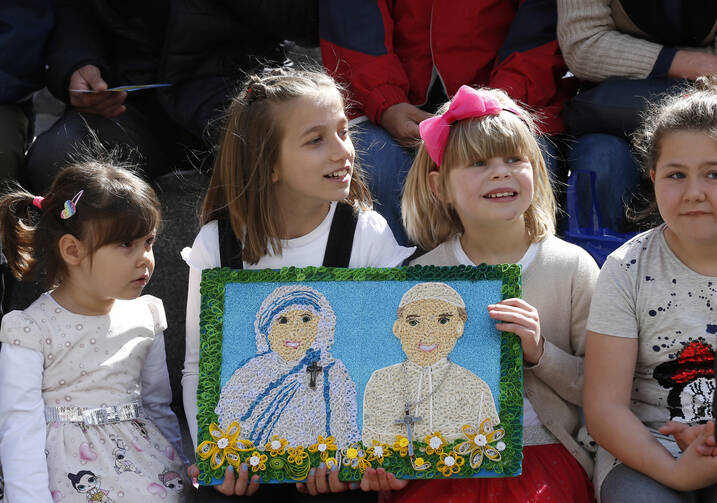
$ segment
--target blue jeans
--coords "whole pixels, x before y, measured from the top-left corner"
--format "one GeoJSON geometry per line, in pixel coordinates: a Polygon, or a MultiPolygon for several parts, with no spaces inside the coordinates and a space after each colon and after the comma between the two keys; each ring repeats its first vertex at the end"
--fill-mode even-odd
{"type": "MultiPolygon", "coordinates": [[[[411,245],[402,224],[400,203],[403,187],[415,155],[413,150],[400,146],[386,130],[368,121],[352,126],[351,136],[357,155],[357,161],[367,175],[367,182],[375,203],[375,208],[387,221],[398,243],[402,245],[411,245]]],[[[552,142],[540,140],[548,170],[554,178],[558,175],[559,153],[557,148],[552,142]]]]}
{"type": "Polygon", "coordinates": [[[591,227],[593,198],[589,177],[574,170],[591,171],[595,173],[595,193],[599,216],[600,226],[608,228],[616,232],[622,231],[625,224],[625,207],[640,182],[640,168],[633,157],[628,142],[621,137],[605,134],[586,134],[578,138],[567,155],[568,167],[571,171],[570,182],[577,182],[578,204],[577,210],[579,226],[584,228],[591,227]]]}

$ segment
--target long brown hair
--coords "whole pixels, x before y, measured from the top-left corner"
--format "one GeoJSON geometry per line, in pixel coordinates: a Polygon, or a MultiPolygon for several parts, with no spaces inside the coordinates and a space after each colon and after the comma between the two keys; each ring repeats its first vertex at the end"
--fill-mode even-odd
{"type": "MultiPolygon", "coordinates": [[[[452,124],[445,150],[443,163],[439,168],[431,158],[422,142],[407,177],[401,203],[403,220],[408,236],[426,250],[431,250],[454,235],[464,232],[462,223],[454,208],[437,197],[431,190],[428,180],[430,171],[440,171],[441,193],[447,193],[446,180],[452,167],[482,159],[519,153],[527,157],[533,168],[534,195],[531,203],[524,215],[526,228],[532,242],[537,242],[554,233],[556,204],[547,169],[536,137],[537,129],[533,118],[504,92],[496,89],[482,89],[493,95],[501,104],[520,111],[520,117],[511,112],[503,112],[498,115],[460,120],[452,124]]],[[[445,103],[437,113],[445,113],[451,103],[445,103]]]]}
{"type": "Polygon", "coordinates": [[[161,221],[160,205],[154,190],[128,167],[109,157],[79,160],[59,172],[38,208],[33,202],[37,197],[19,187],[0,198],[0,234],[7,259],[13,274],[19,279],[34,279],[44,273],[44,281],[49,288],[56,286],[67,272],[66,266],[60,255],[58,243],[63,235],[70,234],[81,240],[87,247],[90,257],[99,248],[107,244],[134,240],[157,230],[161,221]],[[65,219],[60,217],[67,201],[72,201],[81,190],[81,195],[77,201],[75,214],[65,219]]]}
{"type": "MultiPolygon", "coordinates": [[[[248,77],[243,87],[233,99],[228,110],[213,173],[203,205],[200,219],[202,225],[223,215],[228,215],[234,234],[243,240],[243,259],[249,263],[255,263],[271,249],[276,255],[282,251],[279,238],[284,231],[276,206],[271,174],[279,159],[280,147],[284,132],[281,123],[277,119],[277,108],[298,97],[321,93],[327,90],[342,91],[333,79],[321,71],[275,68],[248,77]]],[[[371,207],[371,198],[359,166],[355,165],[347,201],[357,209],[367,209],[371,207]]]]}

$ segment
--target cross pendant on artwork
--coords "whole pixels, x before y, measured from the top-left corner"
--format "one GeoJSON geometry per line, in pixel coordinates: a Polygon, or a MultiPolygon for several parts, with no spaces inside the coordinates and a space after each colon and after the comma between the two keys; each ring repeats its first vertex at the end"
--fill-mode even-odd
{"type": "Polygon", "coordinates": [[[320,366],[319,367],[318,362],[312,362],[310,366],[307,367],[306,372],[310,374],[310,378],[309,387],[313,389],[316,387],[316,377],[319,372],[324,368],[320,366]]]}
{"type": "Polygon", "coordinates": [[[421,417],[415,417],[410,414],[410,410],[406,407],[404,417],[394,421],[394,424],[404,424],[407,430],[408,448],[408,452],[409,456],[414,457],[413,441],[413,437],[412,426],[416,423],[421,422],[421,417]]]}

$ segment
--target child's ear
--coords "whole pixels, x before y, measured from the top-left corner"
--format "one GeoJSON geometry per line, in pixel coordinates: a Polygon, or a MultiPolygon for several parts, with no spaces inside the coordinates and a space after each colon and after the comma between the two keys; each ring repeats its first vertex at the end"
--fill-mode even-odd
{"type": "Polygon", "coordinates": [[[58,244],[59,252],[61,257],[64,262],[70,265],[79,265],[86,255],[86,249],[82,242],[72,234],[65,234],[59,239],[58,244]]]}
{"type": "Polygon", "coordinates": [[[654,184],[655,178],[655,169],[651,169],[649,172],[649,176],[653,184],[654,184]]]}
{"type": "Polygon", "coordinates": [[[433,193],[436,198],[443,202],[449,202],[442,193],[440,173],[439,171],[430,171],[428,174],[428,183],[432,193],[433,193]]]}
{"type": "Polygon", "coordinates": [[[271,178],[272,183],[277,183],[279,180],[279,171],[277,166],[272,167],[271,178]]]}

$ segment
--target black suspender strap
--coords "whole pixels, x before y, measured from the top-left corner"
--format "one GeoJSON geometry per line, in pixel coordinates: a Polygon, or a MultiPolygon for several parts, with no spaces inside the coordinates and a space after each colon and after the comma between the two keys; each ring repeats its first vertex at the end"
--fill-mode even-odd
{"type": "MultiPolygon", "coordinates": [[[[340,267],[347,268],[350,261],[354,237],[358,219],[358,212],[354,211],[353,207],[347,203],[339,202],[337,206],[332,220],[323,262],[323,267],[340,267]]],[[[243,246],[240,240],[236,238],[232,228],[230,219],[227,214],[218,218],[218,224],[220,259],[221,267],[228,267],[234,269],[243,269],[243,246]]]]}
{"type": "Polygon", "coordinates": [[[231,221],[227,214],[219,217],[218,221],[220,260],[221,267],[228,267],[232,269],[243,269],[243,256],[242,252],[243,246],[241,242],[235,235],[231,225],[231,221]]]}
{"type": "Polygon", "coordinates": [[[350,205],[343,202],[339,202],[336,207],[331,226],[323,262],[323,267],[340,267],[347,268],[349,265],[354,237],[358,219],[358,212],[350,205]]]}

